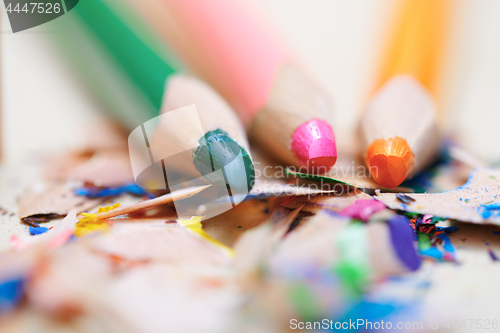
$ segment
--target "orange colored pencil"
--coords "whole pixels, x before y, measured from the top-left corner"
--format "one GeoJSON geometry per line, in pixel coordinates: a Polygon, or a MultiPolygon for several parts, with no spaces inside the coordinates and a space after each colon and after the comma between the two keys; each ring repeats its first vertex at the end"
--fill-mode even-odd
{"type": "Polygon", "coordinates": [[[444,48],[452,5],[451,0],[406,0],[401,5],[400,11],[395,22],[386,52],[382,59],[381,69],[377,84],[378,89],[370,101],[367,109],[360,122],[362,139],[365,151],[365,160],[373,178],[381,185],[394,188],[429,164],[435,156],[439,145],[439,137],[437,125],[435,96],[439,70],[444,48]]]}

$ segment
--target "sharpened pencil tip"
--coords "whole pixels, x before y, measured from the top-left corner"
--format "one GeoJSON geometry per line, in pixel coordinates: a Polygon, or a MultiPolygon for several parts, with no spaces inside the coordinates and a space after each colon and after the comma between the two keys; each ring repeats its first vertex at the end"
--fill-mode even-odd
{"type": "Polygon", "coordinates": [[[377,183],[385,187],[391,188],[400,185],[406,178],[414,160],[413,153],[405,140],[398,137],[387,139],[388,140],[375,140],[370,146],[367,151],[366,160],[371,175],[377,183]]]}
{"type": "Polygon", "coordinates": [[[322,120],[314,119],[299,126],[295,131],[292,137],[291,147],[299,166],[307,166],[308,172],[315,173],[324,173],[330,170],[336,162],[337,158],[337,152],[333,130],[329,124],[322,120]]]}
{"type": "Polygon", "coordinates": [[[195,166],[201,175],[216,183],[227,183],[228,179],[231,183],[232,188],[239,193],[245,193],[251,190],[255,181],[255,174],[253,162],[247,151],[222,130],[216,129],[217,130],[207,132],[204,137],[200,139],[200,145],[193,154],[195,166]],[[223,169],[226,174],[224,179],[217,179],[223,175],[215,171],[223,169]]]}

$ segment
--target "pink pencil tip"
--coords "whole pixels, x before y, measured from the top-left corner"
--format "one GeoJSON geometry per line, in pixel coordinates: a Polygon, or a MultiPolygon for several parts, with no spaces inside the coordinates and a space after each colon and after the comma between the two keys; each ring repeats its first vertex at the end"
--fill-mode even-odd
{"type": "Polygon", "coordinates": [[[298,165],[307,168],[308,172],[321,174],[327,172],[336,163],[337,155],[335,140],[333,131],[330,125],[322,120],[314,119],[299,126],[292,135],[291,148],[297,160],[298,165]]]}

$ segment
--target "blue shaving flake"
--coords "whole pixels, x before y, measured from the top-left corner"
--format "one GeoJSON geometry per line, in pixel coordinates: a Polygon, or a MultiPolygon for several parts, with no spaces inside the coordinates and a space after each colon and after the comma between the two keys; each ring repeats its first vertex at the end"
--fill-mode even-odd
{"type": "Polygon", "coordinates": [[[499,261],[498,257],[495,254],[491,249],[488,249],[488,254],[489,252],[490,258],[494,261],[499,261]]]}
{"type": "Polygon", "coordinates": [[[407,195],[399,193],[400,194],[396,194],[396,198],[401,202],[405,204],[410,204],[412,202],[416,201],[415,199],[407,195]]]}
{"type": "Polygon", "coordinates": [[[495,204],[483,205],[480,206],[478,210],[482,217],[484,218],[488,218],[492,216],[492,215],[496,217],[500,216],[500,204],[496,203],[495,204]]]}
{"type": "MultiPolygon", "coordinates": [[[[366,301],[368,300],[361,300],[353,305],[342,317],[335,320],[337,322],[345,322],[349,323],[349,321],[358,323],[358,319],[363,318],[363,322],[360,327],[363,332],[364,330],[366,322],[379,321],[387,318],[403,311],[406,307],[405,305],[394,302],[381,303],[366,301]]],[[[358,331],[356,327],[352,327],[343,328],[341,332],[354,332],[358,331]]],[[[339,330],[331,327],[331,331],[339,331],[339,330]]]]}
{"type": "Polygon", "coordinates": [[[419,251],[420,255],[430,257],[435,259],[439,261],[444,260],[449,261],[453,261],[455,256],[455,249],[452,244],[449,238],[446,234],[452,233],[459,228],[456,226],[444,227],[440,227],[436,225],[427,224],[421,223],[420,217],[415,223],[416,230],[420,230],[418,233],[425,234],[429,236],[431,243],[435,239],[440,239],[443,248],[442,250],[438,249],[436,245],[433,245],[429,248],[422,249],[419,242],[419,251]],[[435,228],[429,233],[425,232],[426,230],[421,231],[422,227],[431,228],[435,228]],[[434,234],[439,232],[440,234],[436,235],[434,234]]]}
{"type": "Polygon", "coordinates": [[[142,188],[133,182],[132,184],[127,184],[123,186],[117,187],[98,188],[96,187],[84,187],[76,189],[74,192],[76,195],[85,196],[91,198],[98,198],[116,196],[126,193],[128,193],[139,196],[146,196],[150,199],[156,197],[151,193],[142,188]]]}
{"type": "Polygon", "coordinates": [[[500,234],[500,231],[493,231],[493,234],[500,234]]]}
{"type": "Polygon", "coordinates": [[[459,228],[458,226],[442,227],[436,226],[436,231],[444,231],[446,233],[451,233],[455,231],[459,228]]]}
{"type": "Polygon", "coordinates": [[[23,296],[25,280],[21,278],[15,278],[8,280],[4,281],[0,281],[0,315],[5,313],[11,310],[17,306],[23,296]]]}
{"type": "Polygon", "coordinates": [[[443,254],[435,247],[432,247],[426,250],[421,250],[419,251],[421,255],[427,256],[440,260],[443,258],[443,254]]]}
{"type": "Polygon", "coordinates": [[[451,253],[454,253],[455,251],[452,245],[450,240],[447,236],[443,235],[440,235],[442,240],[443,240],[444,244],[443,246],[444,250],[445,250],[451,253]]]}
{"type": "Polygon", "coordinates": [[[442,189],[437,186],[434,181],[434,178],[438,175],[442,173],[442,170],[446,170],[453,161],[448,151],[453,144],[452,143],[445,147],[441,150],[438,157],[433,164],[428,167],[410,179],[405,180],[400,186],[408,187],[413,189],[415,193],[438,192],[442,192],[442,189]]]}
{"type": "Polygon", "coordinates": [[[29,231],[31,235],[37,235],[42,234],[48,231],[49,229],[45,227],[33,227],[29,226],[29,231]]]}

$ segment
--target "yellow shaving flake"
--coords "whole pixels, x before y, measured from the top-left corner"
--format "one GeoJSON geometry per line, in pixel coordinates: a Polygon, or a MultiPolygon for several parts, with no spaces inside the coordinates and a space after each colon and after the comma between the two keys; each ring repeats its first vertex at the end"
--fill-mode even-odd
{"type": "Polygon", "coordinates": [[[191,232],[197,236],[208,242],[213,245],[224,253],[230,257],[234,257],[234,251],[229,247],[225,245],[217,240],[213,238],[204,231],[202,227],[201,221],[203,217],[199,216],[194,216],[189,220],[185,220],[179,219],[178,222],[181,226],[185,227],[191,232]]]}
{"type": "Polygon", "coordinates": [[[82,213],[83,217],[76,226],[75,233],[74,231],[75,236],[80,237],[96,232],[105,232],[110,228],[105,222],[105,220],[99,220],[96,216],[96,214],[107,212],[120,206],[120,203],[113,204],[115,205],[104,207],[99,207],[97,213],[82,213]]]}

